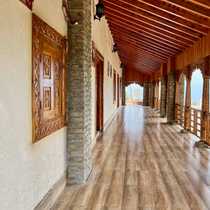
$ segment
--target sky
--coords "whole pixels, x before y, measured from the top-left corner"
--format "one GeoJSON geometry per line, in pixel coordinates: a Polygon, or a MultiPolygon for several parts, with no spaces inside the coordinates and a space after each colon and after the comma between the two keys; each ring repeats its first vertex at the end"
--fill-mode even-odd
{"type": "Polygon", "coordinates": [[[192,105],[199,105],[201,109],[202,94],[203,88],[203,80],[202,75],[200,71],[201,70],[197,70],[193,72],[191,82],[191,101],[192,105]]]}

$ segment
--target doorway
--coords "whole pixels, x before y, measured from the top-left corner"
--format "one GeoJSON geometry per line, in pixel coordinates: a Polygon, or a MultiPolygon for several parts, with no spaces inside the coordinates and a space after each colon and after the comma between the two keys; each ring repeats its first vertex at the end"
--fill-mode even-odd
{"type": "Polygon", "coordinates": [[[96,61],[95,65],[96,69],[96,104],[96,132],[102,132],[103,130],[103,122],[104,124],[103,115],[103,108],[104,110],[103,101],[103,94],[104,72],[104,61],[102,56],[97,50],[96,53],[96,61]]]}
{"type": "Polygon", "coordinates": [[[120,79],[118,73],[117,75],[117,107],[119,107],[120,103],[120,79]]]}

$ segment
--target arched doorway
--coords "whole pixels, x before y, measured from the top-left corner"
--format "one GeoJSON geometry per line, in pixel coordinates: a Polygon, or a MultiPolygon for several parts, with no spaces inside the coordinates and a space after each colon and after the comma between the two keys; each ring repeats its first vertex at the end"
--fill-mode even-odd
{"type": "Polygon", "coordinates": [[[192,75],[191,82],[191,103],[190,122],[190,131],[199,137],[201,136],[201,125],[202,111],[201,113],[202,107],[202,103],[203,85],[203,76],[200,69],[195,69],[195,70],[192,75]]]}
{"type": "Polygon", "coordinates": [[[193,73],[192,75],[191,84],[191,107],[195,109],[201,110],[202,108],[202,102],[203,86],[203,77],[200,69],[196,69],[193,73]]]}
{"type": "Polygon", "coordinates": [[[133,104],[138,104],[142,105],[143,101],[143,87],[136,83],[133,83],[129,85],[125,88],[126,96],[126,105],[133,104]]]}

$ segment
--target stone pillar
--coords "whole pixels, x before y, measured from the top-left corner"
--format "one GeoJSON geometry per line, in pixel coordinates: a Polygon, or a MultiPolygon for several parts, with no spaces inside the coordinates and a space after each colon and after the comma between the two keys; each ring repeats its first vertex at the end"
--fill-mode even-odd
{"type": "Polygon", "coordinates": [[[183,108],[184,104],[184,91],[185,91],[184,89],[185,77],[183,73],[182,73],[178,79],[178,81],[176,81],[176,91],[177,89],[176,96],[176,104],[178,104],[182,106],[183,108]]]}
{"type": "Polygon", "coordinates": [[[175,122],[175,100],[176,86],[176,82],[175,73],[176,72],[172,71],[168,73],[167,88],[167,106],[166,111],[167,121],[168,123],[172,123],[175,122]]]}
{"type": "Polygon", "coordinates": [[[202,105],[202,112],[201,129],[201,140],[203,141],[207,141],[207,142],[210,146],[210,142],[208,138],[208,132],[209,134],[208,127],[208,122],[209,104],[209,83],[210,79],[209,70],[209,61],[210,57],[206,57],[204,63],[204,68],[202,72],[203,74],[203,88],[202,105]]]}
{"type": "Polygon", "coordinates": [[[91,12],[92,8],[91,4],[91,0],[68,0],[72,20],[78,20],[78,25],[71,25],[70,22],[68,28],[69,52],[69,64],[67,78],[68,115],[67,134],[67,168],[67,180],[68,184],[75,184],[84,183],[89,175],[92,168],[91,157],[91,125],[92,121],[91,116],[91,66],[92,58],[91,17],[91,12]]]}
{"type": "Polygon", "coordinates": [[[144,89],[143,102],[143,106],[149,106],[149,83],[148,82],[144,82],[144,89]]]}
{"type": "Polygon", "coordinates": [[[152,108],[154,108],[154,84],[155,83],[151,82],[149,84],[149,106],[152,108]]]}
{"type": "Polygon", "coordinates": [[[165,77],[162,77],[161,80],[161,89],[160,104],[160,115],[161,117],[165,117],[166,115],[166,102],[167,90],[166,86],[167,88],[167,81],[165,77]]]}
{"type": "Polygon", "coordinates": [[[187,70],[186,81],[186,88],[185,105],[184,122],[184,126],[185,130],[190,130],[190,125],[191,121],[190,119],[191,115],[190,111],[191,105],[191,80],[192,72],[190,66],[189,66],[187,70]]]}

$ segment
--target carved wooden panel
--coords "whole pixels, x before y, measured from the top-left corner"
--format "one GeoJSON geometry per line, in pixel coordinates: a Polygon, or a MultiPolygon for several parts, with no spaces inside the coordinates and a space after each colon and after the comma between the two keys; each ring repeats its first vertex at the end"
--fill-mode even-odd
{"type": "Polygon", "coordinates": [[[29,9],[32,9],[32,5],[34,0],[19,0],[26,5],[29,9]]]}
{"type": "Polygon", "coordinates": [[[32,42],[33,47],[32,58],[33,58],[32,81],[32,90],[33,132],[33,143],[39,140],[57,130],[61,128],[65,125],[66,103],[65,90],[66,80],[65,72],[66,66],[65,62],[66,52],[66,46],[64,37],[57,32],[38,17],[35,15],[33,15],[33,44],[32,42]]]}

